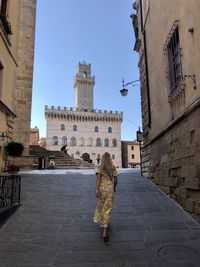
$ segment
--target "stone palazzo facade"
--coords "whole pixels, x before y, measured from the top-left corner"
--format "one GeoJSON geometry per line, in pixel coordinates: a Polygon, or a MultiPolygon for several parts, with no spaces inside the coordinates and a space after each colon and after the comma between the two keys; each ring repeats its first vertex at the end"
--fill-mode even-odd
{"type": "Polygon", "coordinates": [[[95,83],[95,78],[91,76],[91,65],[84,62],[78,64],[78,70],[74,80],[75,96],[75,108],[65,108],[50,106],[52,107],[45,106],[45,115],[47,123],[47,131],[46,148],[50,150],[60,150],[65,144],[68,154],[76,158],[80,158],[92,162],[97,166],[98,160],[102,155],[106,151],[110,153],[114,163],[117,167],[121,167],[121,125],[123,118],[122,112],[117,112],[97,110],[93,108],[93,87],[95,83]]]}
{"type": "Polygon", "coordinates": [[[200,30],[199,26],[200,22],[199,12],[200,8],[200,2],[195,0],[188,1],[172,0],[164,0],[160,1],[154,0],[138,0],[133,4],[134,12],[132,18],[136,41],[133,49],[139,53],[139,64],[141,80],[141,88],[143,131],[143,172],[157,185],[165,192],[171,196],[196,218],[200,219],[200,62],[199,58],[200,46],[200,30]]]}
{"type": "Polygon", "coordinates": [[[15,141],[23,143],[25,149],[24,154],[28,154],[31,110],[32,90],[33,64],[35,31],[36,0],[22,0],[18,1],[8,0],[0,0],[0,171],[7,168],[8,163],[4,147],[8,142],[15,141]]]}

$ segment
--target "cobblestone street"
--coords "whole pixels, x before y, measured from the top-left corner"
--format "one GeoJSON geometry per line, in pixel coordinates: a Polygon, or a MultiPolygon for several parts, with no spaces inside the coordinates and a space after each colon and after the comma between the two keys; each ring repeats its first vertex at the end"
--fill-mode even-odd
{"type": "Polygon", "coordinates": [[[91,221],[97,201],[95,194],[95,174],[76,172],[62,174],[22,174],[22,205],[14,214],[0,229],[0,267],[66,267],[70,266],[79,267],[101,266],[110,267],[126,266],[141,267],[163,267],[167,266],[182,267],[198,267],[200,260],[200,225],[196,222],[171,199],[170,199],[147,179],[139,176],[139,171],[132,170],[128,172],[122,172],[119,177],[119,181],[114,206],[111,217],[110,240],[107,244],[103,242],[101,230],[91,221]]]}

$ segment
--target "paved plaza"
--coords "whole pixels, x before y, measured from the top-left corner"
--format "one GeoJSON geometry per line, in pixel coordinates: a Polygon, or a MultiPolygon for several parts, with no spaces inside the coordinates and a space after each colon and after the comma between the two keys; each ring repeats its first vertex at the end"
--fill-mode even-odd
{"type": "Polygon", "coordinates": [[[129,267],[195,267],[200,266],[200,225],[196,222],[171,199],[145,178],[140,176],[139,171],[134,170],[120,171],[119,182],[115,199],[115,203],[111,217],[110,240],[107,244],[103,242],[102,233],[98,226],[91,221],[97,201],[95,194],[95,179],[94,170],[87,171],[65,171],[60,172],[52,171],[22,173],[22,205],[0,229],[0,267],[87,267],[98,267],[102,266],[109,267],[118,267],[122,266],[129,267]]]}

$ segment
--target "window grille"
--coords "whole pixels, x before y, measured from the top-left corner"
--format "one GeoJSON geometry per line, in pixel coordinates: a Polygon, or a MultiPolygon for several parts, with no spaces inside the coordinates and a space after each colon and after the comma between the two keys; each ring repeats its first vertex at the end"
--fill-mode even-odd
{"type": "Polygon", "coordinates": [[[76,146],[76,139],[77,138],[73,137],[71,139],[71,146],[76,146]]]}
{"type": "Polygon", "coordinates": [[[98,138],[96,140],[96,146],[101,146],[102,145],[101,140],[102,139],[98,138]]]}
{"type": "Polygon", "coordinates": [[[117,140],[114,138],[112,141],[112,146],[115,147],[117,146],[117,140]]]}
{"type": "Polygon", "coordinates": [[[68,137],[64,136],[62,138],[62,145],[67,145],[67,138],[68,137]]]}
{"type": "Polygon", "coordinates": [[[107,147],[109,147],[109,139],[107,138],[105,138],[104,142],[104,146],[107,147]]]}
{"type": "Polygon", "coordinates": [[[53,146],[54,145],[58,145],[58,137],[57,136],[53,136],[52,141],[53,146]]]}
{"type": "Polygon", "coordinates": [[[65,131],[65,125],[63,124],[62,123],[60,127],[61,131],[65,131]]]}
{"type": "Polygon", "coordinates": [[[77,125],[74,125],[73,127],[73,131],[77,131],[77,125]]]}
{"type": "Polygon", "coordinates": [[[167,77],[169,85],[169,94],[170,96],[174,96],[182,83],[183,77],[182,69],[181,54],[180,41],[179,36],[179,32],[178,21],[175,21],[171,29],[164,46],[164,50],[167,57],[167,68],[166,73],[167,71],[167,77]]]}

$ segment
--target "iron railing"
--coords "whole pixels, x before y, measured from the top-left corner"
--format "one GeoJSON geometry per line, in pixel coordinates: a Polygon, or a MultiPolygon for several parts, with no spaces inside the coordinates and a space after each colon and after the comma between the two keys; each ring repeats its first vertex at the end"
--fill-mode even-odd
{"type": "Polygon", "coordinates": [[[19,175],[0,175],[0,211],[4,210],[5,209],[20,205],[21,184],[21,176],[19,175]]]}

